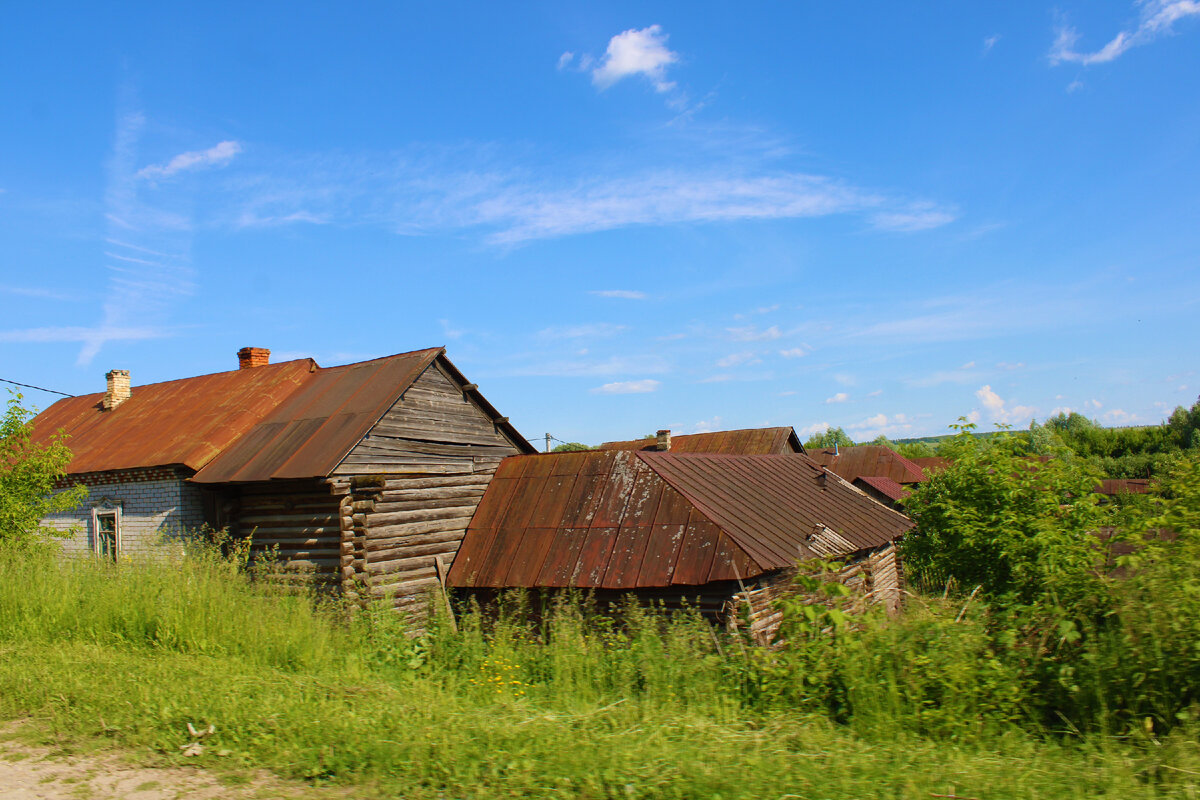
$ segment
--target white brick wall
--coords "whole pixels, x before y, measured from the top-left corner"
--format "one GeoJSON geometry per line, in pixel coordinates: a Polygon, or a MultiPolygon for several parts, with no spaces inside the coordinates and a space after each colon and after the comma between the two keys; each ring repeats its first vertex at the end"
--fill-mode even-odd
{"type": "Polygon", "coordinates": [[[119,537],[119,555],[131,557],[148,552],[163,541],[169,542],[183,531],[200,527],[204,521],[200,488],[179,479],[88,485],[88,495],[74,512],[49,516],[42,521],[44,525],[62,530],[76,529],[74,535],[62,541],[66,552],[93,552],[95,548],[92,509],[106,499],[120,504],[122,510],[119,537]]]}

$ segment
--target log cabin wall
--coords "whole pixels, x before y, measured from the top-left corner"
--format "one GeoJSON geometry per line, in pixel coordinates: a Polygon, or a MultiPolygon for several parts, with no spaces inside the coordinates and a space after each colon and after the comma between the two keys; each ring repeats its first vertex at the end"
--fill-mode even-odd
{"type": "Polygon", "coordinates": [[[469,395],[474,386],[461,384],[435,360],[335,469],[329,481],[335,494],[342,495],[337,512],[342,540],[338,563],[343,591],[349,596],[387,598],[418,626],[428,613],[427,597],[440,589],[438,558],[448,570],[470,521],[501,459],[521,451],[469,395]]]}
{"type": "Polygon", "coordinates": [[[252,554],[256,560],[274,555],[280,563],[276,577],[299,582],[312,581],[317,587],[332,590],[338,588],[342,538],[339,509],[341,498],[332,495],[328,484],[321,480],[304,480],[245,484],[225,491],[231,533],[236,537],[252,537],[252,554]]]}

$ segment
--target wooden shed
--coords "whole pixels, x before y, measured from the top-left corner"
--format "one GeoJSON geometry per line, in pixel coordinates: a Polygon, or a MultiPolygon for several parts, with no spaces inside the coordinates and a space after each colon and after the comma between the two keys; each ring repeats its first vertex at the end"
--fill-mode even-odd
{"type": "MultiPolygon", "coordinates": [[[[787,583],[799,559],[834,557],[854,562],[865,592],[894,608],[899,598],[899,577],[894,542],[913,525],[908,518],[878,503],[801,454],[731,455],[610,450],[512,457],[503,461],[477,510],[449,574],[449,584],[462,592],[486,596],[505,588],[577,588],[595,591],[601,597],[627,593],[673,605],[686,602],[719,619],[728,615],[730,602],[773,594],[787,583]]],[[[769,613],[761,601],[751,616],[769,613]]]]}

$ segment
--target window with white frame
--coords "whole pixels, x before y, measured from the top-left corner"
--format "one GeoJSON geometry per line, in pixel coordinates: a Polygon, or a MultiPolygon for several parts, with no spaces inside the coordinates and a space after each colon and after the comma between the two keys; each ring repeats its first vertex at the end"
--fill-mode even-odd
{"type": "Polygon", "coordinates": [[[121,524],[122,510],[120,502],[105,498],[98,503],[94,505],[92,510],[93,534],[93,545],[95,553],[103,559],[117,561],[121,545],[121,524]]]}

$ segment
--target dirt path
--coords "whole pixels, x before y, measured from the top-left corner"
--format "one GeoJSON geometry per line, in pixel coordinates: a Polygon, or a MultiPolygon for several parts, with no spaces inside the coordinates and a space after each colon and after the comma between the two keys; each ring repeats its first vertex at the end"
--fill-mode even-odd
{"type": "MultiPolygon", "coordinates": [[[[350,797],[346,791],[320,789],[282,781],[266,774],[258,774],[244,781],[198,769],[175,767],[138,767],[111,755],[65,755],[49,748],[26,745],[9,738],[0,738],[0,800],[185,800],[264,800],[268,798],[294,798],[298,800],[330,800],[350,797]]],[[[11,735],[14,729],[0,729],[0,733],[11,735]]]]}

